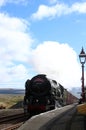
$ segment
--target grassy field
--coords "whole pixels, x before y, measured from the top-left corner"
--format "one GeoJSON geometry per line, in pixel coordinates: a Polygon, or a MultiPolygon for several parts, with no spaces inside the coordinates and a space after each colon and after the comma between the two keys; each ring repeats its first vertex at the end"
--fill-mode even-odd
{"type": "Polygon", "coordinates": [[[5,108],[10,108],[14,106],[20,102],[22,102],[24,97],[24,95],[22,94],[12,94],[14,95],[10,94],[0,94],[0,105],[3,105],[7,107],[5,108]]]}

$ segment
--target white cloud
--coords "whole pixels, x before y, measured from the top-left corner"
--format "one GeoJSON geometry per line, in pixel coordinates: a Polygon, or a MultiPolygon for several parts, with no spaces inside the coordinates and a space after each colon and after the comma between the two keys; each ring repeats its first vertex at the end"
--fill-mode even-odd
{"type": "Polygon", "coordinates": [[[57,3],[58,0],[47,0],[51,3],[49,4],[53,4],[57,3]]]}
{"type": "MultiPolygon", "coordinates": [[[[9,82],[8,84],[9,84],[15,81],[15,83],[19,81],[19,83],[24,82],[23,80],[26,80],[27,75],[28,77],[28,72],[29,72],[28,68],[24,65],[22,64],[29,63],[27,62],[31,59],[29,58],[30,56],[31,46],[33,41],[29,33],[30,32],[27,32],[28,25],[26,21],[25,20],[12,17],[6,14],[1,14],[0,12],[0,85],[1,83],[0,87],[4,82],[5,85],[5,82],[9,82]]],[[[5,87],[9,86],[6,83],[6,85],[5,87]]]]}
{"type": "Polygon", "coordinates": [[[80,79],[81,75],[80,64],[78,64],[77,57],[77,55],[75,51],[67,44],[61,44],[57,42],[49,41],[47,41],[42,44],[41,44],[34,50],[33,55],[33,62],[35,69],[38,73],[44,73],[48,75],[50,77],[57,80],[59,82],[64,86],[67,88],[78,87],[80,84],[80,79]]]}
{"type": "Polygon", "coordinates": [[[28,59],[26,59],[28,54],[30,51],[29,49],[32,42],[32,40],[30,36],[31,35],[27,35],[29,34],[25,32],[27,27],[27,24],[21,19],[16,18],[12,18],[6,15],[2,14],[0,14],[0,39],[1,43],[4,43],[1,46],[1,48],[4,58],[8,58],[7,57],[14,60],[15,61],[19,60],[20,61],[24,61],[28,59]],[[4,47],[5,45],[5,49],[4,47]]]}
{"type": "Polygon", "coordinates": [[[33,13],[31,17],[33,18],[31,19],[36,19],[40,20],[44,18],[50,17],[53,18],[57,16],[65,15],[76,12],[79,13],[86,13],[86,2],[81,2],[83,3],[76,2],[78,3],[75,3],[70,6],[66,5],[68,4],[60,3],[56,3],[56,5],[50,6],[44,5],[40,5],[36,13],[33,13]]]}
{"type": "Polygon", "coordinates": [[[78,3],[73,4],[71,7],[71,11],[74,12],[82,13],[86,13],[86,2],[80,3],[76,2],[78,3]]]}
{"type": "Polygon", "coordinates": [[[0,6],[6,5],[5,4],[5,0],[0,0],[0,6]]]}
{"type": "Polygon", "coordinates": [[[20,4],[25,4],[23,5],[27,4],[28,0],[0,0],[0,6],[3,6],[7,4],[7,3],[20,4]]]}
{"type": "Polygon", "coordinates": [[[62,15],[62,14],[66,9],[67,7],[63,4],[58,4],[54,6],[49,6],[51,7],[44,5],[40,5],[37,12],[33,14],[32,13],[32,18],[35,19],[41,20],[42,19],[46,17],[55,17],[57,14],[58,16],[62,15]]]}
{"type": "Polygon", "coordinates": [[[11,3],[20,4],[25,4],[23,5],[27,4],[28,0],[8,0],[10,1],[7,0],[7,2],[11,3]]]}

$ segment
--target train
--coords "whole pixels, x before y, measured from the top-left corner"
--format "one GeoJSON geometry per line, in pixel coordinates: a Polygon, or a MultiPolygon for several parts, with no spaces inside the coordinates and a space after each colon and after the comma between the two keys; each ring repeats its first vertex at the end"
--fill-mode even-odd
{"type": "Polygon", "coordinates": [[[68,92],[67,89],[66,89],[59,83],[55,80],[49,78],[44,74],[39,74],[35,76],[30,80],[28,78],[25,83],[25,92],[23,104],[24,108],[24,113],[29,113],[31,114],[35,112],[35,113],[39,113],[54,109],[56,108],[54,107],[61,107],[65,105],[71,104],[76,101],[77,98],[68,92]],[[72,99],[70,103],[69,98],[72,99]],[[72,95],[69,97],[67,96],[72,95]]]}

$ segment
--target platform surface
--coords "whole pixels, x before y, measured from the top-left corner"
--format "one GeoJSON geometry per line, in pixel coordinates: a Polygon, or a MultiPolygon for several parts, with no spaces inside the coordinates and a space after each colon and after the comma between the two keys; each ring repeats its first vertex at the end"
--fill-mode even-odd
{"type": "Polygon", "coordinates": [[[79,105],[78,104],[77,109],[78,113],[81,114],[86,115],[86,103],[84,103],[79,105]]]}

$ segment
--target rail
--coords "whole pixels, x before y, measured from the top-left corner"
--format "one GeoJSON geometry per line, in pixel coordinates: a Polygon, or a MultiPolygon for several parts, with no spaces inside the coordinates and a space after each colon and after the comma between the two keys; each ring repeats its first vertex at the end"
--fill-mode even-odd
{"type": "Polygon", "coordinates": [[[12,115],[4,117],[1,117],[0,120],[0,130],[3,130],[1,129],[6,130],[14,130],[14,129],[19,127],[24,123],[25,123],[26,120],[30,118],[29,113],[26,117],[23,112],[22,114],[21,112],[21,114],[12,115]]]}

